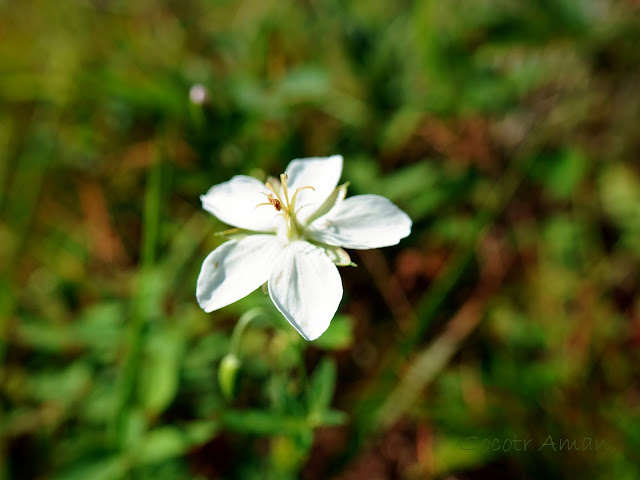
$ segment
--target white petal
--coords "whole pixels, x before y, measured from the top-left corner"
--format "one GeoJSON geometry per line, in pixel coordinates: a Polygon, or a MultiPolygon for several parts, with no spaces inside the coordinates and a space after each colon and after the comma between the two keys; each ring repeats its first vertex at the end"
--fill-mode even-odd
{"type": "Polygon", "coordinates": [[[346,199],[333,210],[310,225],[308,232],[311,238],[319,242],[346,248],[361,249],[368,249],[384,247],[398,244],[401,239],[406,237],[411,233],[412,222],[408,215],[401,210],[386,198],[376,195],[358,195],[346,199]]]}
{"type": "Polygon", "coordinates": [[[196,295],[199,304],[204,311],[210,312],[228,305],[246,296],[256,289],[268,279],[272,271],[275,260],[279,255],[284,247],[283,242],[274,235],[257,234],[248,236],[238,241],[231,241],[225,242],[208,255],[203,263],[197,283],[196,295]]]}
{"type": "Polygon", "coordinates": [[[296,241],[289,244],[282,253],[269,279],[268,286],[270,296],[276,307],[298,332],[307,340],[313,340],[319,337],[328,327],[338,308],[343,292],[341,279],[336,267],[321,249],[305,241],[296,241]]]}
{"type": "Polygon", "coordinates": [[[285,171],[288,178],[288,188],[290,199],[295,193],[296,189],[311,185],[314,189],[299,190],[296,201],[296,213],[299,221],[304,222],[316,211],[335,189],[342,173],[343,158],[340,154],[329,157],[316,157],[294,160],[290,162],[285,171]]]}
{"type": "Polygon", "coordinates": [[[208,192],[200,197],[202,202],[203,208],[211,213],[223,222],[239,228],[261,232],[275,232],[279,224],[283,222],[282,215],[271,205],[263,205],[258,207],[259,204],[268,202],[267,195],[272,192],[261,182],[253,177],[238,175],[228,181],[211,187],[208,192]]]}

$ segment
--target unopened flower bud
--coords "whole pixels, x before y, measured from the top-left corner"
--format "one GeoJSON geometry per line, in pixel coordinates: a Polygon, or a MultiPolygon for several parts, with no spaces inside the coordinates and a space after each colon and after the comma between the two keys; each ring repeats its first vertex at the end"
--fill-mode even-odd
{"type": "Polygon", "coordinates": [[[205,104],[208,100],[209,96],[207,89],[203,85],[199,84],[194,84],[191,88],[189,92],[189,98],[192,103],[196,105],[201,105],[205,104]]]}
{"type": "Polygon", "coordinates": [[[229,353],[223,359],[220,364],[218,371],[218,379],[219,385],[224,396],[227,400],[231,400],[234,396],[237,373],[240,366],[240,361],[236,355],[229,353]]]}

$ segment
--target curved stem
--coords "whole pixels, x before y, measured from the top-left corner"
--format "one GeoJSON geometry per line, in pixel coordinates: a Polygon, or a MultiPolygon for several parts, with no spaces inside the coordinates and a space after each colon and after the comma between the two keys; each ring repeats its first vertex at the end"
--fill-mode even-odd
{"type": "Polygon", "coordinates": [[[264,315],[264,311],[260,307],[256,307],[249,310],[242,315],[234,328],[231,339],[230,344],[229,353],[237,356],[239,348],[240,340],[243,333],[251,321],[262,315],[264,315]]]}

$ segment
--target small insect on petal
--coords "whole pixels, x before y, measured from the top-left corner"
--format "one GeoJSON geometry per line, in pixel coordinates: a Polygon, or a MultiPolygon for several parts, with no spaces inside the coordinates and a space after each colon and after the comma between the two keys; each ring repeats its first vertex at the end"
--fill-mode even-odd
{"type": "Polygon", "coordinates": [[[273,205],[277,212],[282,210],[282,203],[279,198],[274,198],[273,194],[268,194],[264,193],[265,196],[267,196],[268,202],[261,203],[257,205],[256,204],[256,208],[261,206],[268,205],[273,205]]]}

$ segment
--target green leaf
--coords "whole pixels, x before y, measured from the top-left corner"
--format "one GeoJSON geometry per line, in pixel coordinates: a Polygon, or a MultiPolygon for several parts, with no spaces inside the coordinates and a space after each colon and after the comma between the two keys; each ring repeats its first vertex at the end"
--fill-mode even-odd
{"type": "Polygon", "coordinates": [[[92,384],[92,371],[88,363],[82,360],[78,360],[65,369],[48,371],[30,376],[28,380],[32,397],[38,401],[55,401],[64,404],[68,404],[81,397],[92,384]]]}
{"type": "Polygon", "coordinates": [[[387,197],[394,202],[401,201],[409,201],[418,197],[426,195],[432,195],[432,191],[437,191],[439,186],[442,182],[442,175],[432,163],[425,161],[410,165],[387,175],[380,180],[381,194],[387,197]]]}
{"type": "Polygon", "coordinates": [[[318,339],[314,340],[313,344],[315,347],[327,350],[340,350],[349,348],[353,341],[353,323],[352,318],[346,315],[336,315],[332,321],[328,329],[318,339]]]}
{"type": "Polygon", "coordinates": [[[151,431],[143,437],[139,445],[134,451],[134,461],[138,464],[149,464],[161,462],[182,455],[194,446],[204,443],[214,436],[218,429],[218,424],[210,421],[192,423],[185,428],[169,427],[162,427],[151,431]]]}
{"type": "Polygon", "coordinates": [[[332,359],[324,358],[314,371],[310,379],[307,390],[308,403],[310,416],[314,416],[325,412],[329,407],[331,403],[334,391],[336,379],[336,368],[335,363],[332,359]]]}
{"type": "Polygon", "coordinates": [[[147,413],[154,415],[161,413],[171,402],[177,392],[181,357],[183,349],[183,339],[178,333],[166,331],[152,336],[147,346],[143,362],[141,367],[142,371],[140,377],[139,391],[141,403],[147,413]]]}
{"type": "Polygon", "coordinates": [[[117,456],[102,458],[76,463],[70,468],[57,475],[51,477],[56,480],[83,480],[87,479],[98,480],[118,480],[122,478],[126,471],[126,462],[121,458],[117,456]]]}
{"type": "Polygon", "coordinates": [[[326,70],[315,68],[303,67],[294,69],[279,83],[276,95],[285,103],[313,102],[320,101],[325,98],[329,91],[329,78],[326,70]]]}
{"type": "Polygon", "coordinates": [[[348,416],[347,413],[337,410],[328,410],[321,413],[317,418],[317,422],[318,426],[336,426],[345,424],[348,420],[348,416]]]}
{"type": "Polygon", "coordinates": [[[637,173],[631,168],[625,165],[614,164],[606,168],[600,178],[599,187],[600,199],[604,210],[621,228],[629,228],[630,225],[640,226],[640,179],[637,173]]]}
{"type": "Polygon", "coordinates": [[[425,113],[421,110],[417,110],[412,106],[402,109],[392,116],[388,124],[383,133],[381,141],[381,149],[384,151],[392,151],[401,149],[409,140],[425,117],[425,113]]]}
{"type": "Polygon", "coordinates": [[[312,444],[313,436],[311,432],[307,432],[306,434],[293,436],[280,436],[273,439],[271,450],[271,457],[274,465],[279,474],[278,478],[282,478],[282,476],[297,472],[307,458],[312,444]]]}
{"type": "Polygon", "coordinates": [[[559,199],[566,199],[570,197],[574,190],[585,175],[587,167],[587,159],[578,151],[573,149],[569,149],[547,154],[541,154],[537,156],[531,170],[531,176],[542,182],[552,196],[559,199]]]}
{"type": "Polygon", "coordinates": [[[251,433],[261,435],[272,435],[276,432],[287,435],[294,435],[306,431],[309,427],[305,419],[259,410],[244,410],[242,411],[230,410],[222,414],[220,419],[224,427],[232,431],[237,432],[251,433]]]}
{"type": "Polygon", "coordinates": [[[445,436],[434,442],[433,453],[434,463],[436,466],[437,474],[444,474],[455,471],[465,471],[484,464],[495,454],[489,449],[480,448],[483,445],[474,438],[467,439],[463,438],[449,437],[445,436]],[[471,440],[476,440],[475,443],[471,440]]]}

